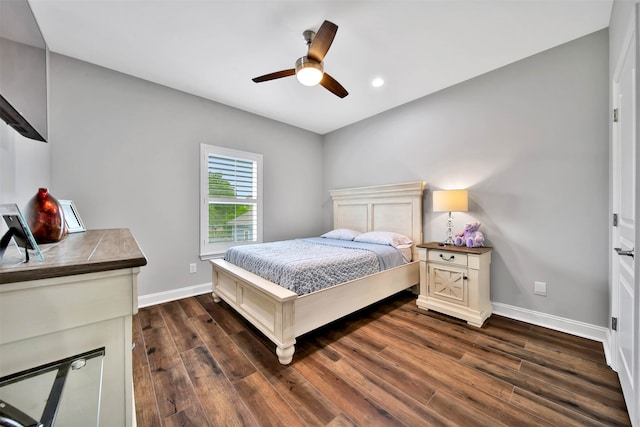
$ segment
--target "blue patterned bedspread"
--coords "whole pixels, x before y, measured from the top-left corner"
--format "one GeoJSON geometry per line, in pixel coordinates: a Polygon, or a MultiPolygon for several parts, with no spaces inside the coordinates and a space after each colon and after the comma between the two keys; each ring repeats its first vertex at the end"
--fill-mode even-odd
{"type": "Polygon", "coordinates": [[[404,263],[400,252],[390,246],[372,244],[321,238],[313,238],[240,246],[228,249],[225,254],[225,260],[294,292],[299,295],[310,293],[341,283],[363,277],[404,263]]]}

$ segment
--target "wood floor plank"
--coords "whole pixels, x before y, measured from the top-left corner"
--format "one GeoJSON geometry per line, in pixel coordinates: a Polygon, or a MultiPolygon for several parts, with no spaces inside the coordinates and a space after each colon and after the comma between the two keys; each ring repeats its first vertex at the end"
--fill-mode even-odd
{"type": "Polygon", "coordinates": [[[531,325],[531,333],[534,338],[546,341],[563,347],[567,345],[573,347],[591,351],[594,352],[595,359],[599,359],[602,355],[602,343],[586,338],[573,335],[569,335],[565,333],[544,327],[535,325],[531,325]]]}
{"type": "Polygon", "coordinates": [[[160,307],[156,305],[139,309],[138,316],[142,331],[146,330],[166,326],[163,318],[161,312],[160,307]]]}
{"type": "Polygon", "coordinates": [[[200,316],[206,314],[206,310],[202,307],[195,298],[185,298],[177,301],[185,313],[189,318],[194,317],[200,316]]]}
{"type": "Polygon", "coordinates": [[[182,353],[182,359],[200,402],[209,422],[214,426],[238,426],[259,425],[256,419],[246,406],[215,360],[205,347],[198,347],[182,353]]]}
{"type": "Polygon", "coordinates": [[[273,389],[263,376],[256,372],[235,383],[234,386],[245,403],[254,416],[258,421],[260,426],[290,426],[305,425],[305,422],[280,395],[277,391],[273,389]]]}
{"type": "Polygon", "coordinates": [[[563,372],[584,378],[595,384],[607,387],[616,388],[618,381],[615,373],[608,368],[592,361],[588,361],[546,349],[537,345],[527,344],[525,348],[485,336],[479,335],[476,340],[477,344],[497,352],[503,352],[541,366],[545,366],[560,372],[563,372]]]}
{"type": "Polygon", "coordinates": [[[143,330],[143,336],[148,363],[151,370],[157,369],[157,367],[161,365],[161,361],[167,359],[174,359],[180,356],[172,338],[170,332],[166,326],[143,330]]]}
{"type": "Polygon", "coordinates": [[[304,352],[304,356],[295,361],[293,367],[320,391],[326,396],[334,396],[335,403],[339,406],[343,413],[360,426],[398,426],[403,424],[385,410],[360,393],[344,381],[340,376],[335,374],[333,370],[335,362],[322,354],[322,352],[307,346],[304,352]]]}
{"type": "Polygon", "coordinates": [[[149,369],[147,365],[141,365],[133,369],[134,393],[136,418],[138,426],[145,427],[152,427],[161,426],[161,422],[157,405],[155,392],[149,369]]]}
{"type": "Polygon", "coordinates": [[[164,427],[216,427],[211,425],[199,404],[185,409],[163,420],[164,427]]]}
{"type": "Polygon", "coordinates": [[[575,427],[603,427],[607,425],[568,408],[545,399],[525,390],[516,387],[510,402],[514,405],[535,414],[551,423],[558,426],[575,427]]]}
{"type": "Polygon", "coordinates": [[[435,352],[445,355],[453,359],[460,359],[465,352],[456,342],[449,337],[445,339],[441,336],[429,333],[429,331],[421,330],[404,319],[397,317],[392,317],[389,315],[378,320],[375,325],[376,328],[386,329],[389,332],[393,330],[396,337],[412,343],[423,348],[431,349],[435,352]]]}
{"type": "MultiPolygon", "coordinates": [[[[429,338],[429,343],[436,343],[442,346],[448,346],[461,355],[468,352],[476,354],[480,357],[491,359],[496,363],[511,367],[513,369],[519,369],[521,362],[520,358],[508,354],[493,351],[480,345],[476,342],[478,335],[482,333],[477,328],[473,328],[466,325],[452,324],[449,322],[431,318],[423,314],[400,309],[395,312],[385,316],[385,321],[396,322],[398,327],[407,328],[413,328],[417,334],[425,338],[429,338]]],[[[435,348],[435,344],[430,344],[428,348],[435,348]]],[[[439,353],[447,353],[441,349],[438,349],[439,353]]]]}
{"type": "Polygon", "coordinates": [[[194,330],[190,322],[188,317],[178,302],[174,301],[160,305],[161,312],[167,326],[168,327],[178,351],[181,352],[200,346],[202,343],[198,335],[194,330]]]}
{"type": "Polygon", "coordinates": [[[589,396],[579,394],[574,390],[567,390],[555,384],[548,383],[539,378],[522,373],[516,373],[501,366],[478,358],[473,355],[465,355],[464,363],[493,377],[498,378],[519,388],[530,392],[558,405],[577,410],[582,413],[601,422],[613,425],[625,425],[628,421],[628,416],[625,411],[610,407],[589,396]]]}
{"type": "MultiPolygon", "coordinates": [[[[412,357],[414,362],[420,363],[422,372],[429,374],[430,380],[437,381],[445,387],[455,385],[464,388],[471,386],[493,396],[505,400],[512,394],[513,386],[499,379],[490,376],[463,365],[448,356],[410,341],[396,343],[386,336],[390,346],[380,354],[389,360],[395,360],[394,356],[412,357]]],[[[401,334],[395,334],[392,339],[403,338],[401,334]]]]}
{"type": "Polygon", "coordinates": [[[392,318],[401,317],[406,319],[411,323],[419,324],[425,329],[431,330],[440,334],[443,330],[447,330],[447,336],[455,337],[462,342],[473,342],[480,330],[479,328],[469,327],[467,323],[455,318],[428,311],[415,307],[414,308],[412,303],[409,307],[403,306],[393,312],[389,313],[385,318],[392,318]]]}
{"type": "Polygon", "coordinates": [[[197,399],[193,390],[189,377],[179,356],[174,358],[158,360],[155,362],[155,366],[151,371],[151,377],[154,384],[155,391],[158,408],[161,420],[182,411],[198,403],[197,399]]]}
{"type": "Polygon", "coordinates": [[[485,322],[482,328],[483,335],[489,336],[522,347],[526,344],[531,334],[531,324],[511,319],[506,318],[502,316],[493,314],[485,322]]]}
{"type": "Polygon", "coordinates": [[[333,341],[329,339],[318,338],[323,345],[329,345],[342,353],[347,357],[356,363],[377,375],[389,384],[405,391],[412,399],[416,399],[420,402],[427,402],[436,391],[430,384],[400,364],[386,359],[379,356],[378,352],[372,353],[367,347],[362,345],[362,342],[354,339],[355,332],[339,340],[333,341]]]}
{"type": "Polygon", "coordinates": [[[251,349],[248,356],[252,363],[278,393],[283,397],[300,416],[307,426],[326,426],[340,414],[340,409],[327,397],[321,393],[294,369],[290,366],[281,365],[273,355],[273,350],[263,345],[261,341],[257,339],[255,335],[249,331],[244,331],[235,335],[231,338],[241,347],[251,349]]]}
{"type": "Polygon", "coordinates": [[[353,423],[350,419],[343,414],[340,414],[332,420],[331,421],[327,426],[328,427],[357,427],[357,425],[353,423]]]}
{"type": "Polygon", "coordinates": [[[602,386],[591,382],[584,378],[558,371],[526,361],[524,361],[520,370],[520,372],[537,378],[548,383],[554,384],[567,390],[570,390],[581,394],[590,396],[594,399],[610,407],[626,411],[626,406],[620,390],[602,386]]]}
{"type": "Polygon", "coordinates": [[[215,359],[224,373],[225,373],[231,382],[240,380],[256,371],[255,367],[251,364],[239,347],[235,345],[231,339],[219,326],[216,322],[207,315],[203,315],[197,317],[191,318],[190,321],[195,330],[210,353],[215,359]]]}
{"type": "Polygon", "coordinates": [[[394,354],[390,348],[381,353],[382,357],[393,360],[409,369],[417,376],[421,377],[435,388],[437,392],[443,393],[447,396],[453,396],[465,407],[492,417],[498,422],[508,425],[521,426],[537,426],[552,425],[539,418],[533,413],[525,412],[516,409],[508,404],[510,398],[512,386],[498,393],[492,394],[490,387],[484,387],[482,382],[473,381],[472,379],[466,380],[464,376],[450,376],[451,368],[444,366],[438,367],[437,361],[434,365],[423,363],[425,359],[417,358],[405,352],[398,351],[394,354]]]}
{"type": "Polygon", "coordinates": [[[227,334],[231,335],[231,334],[239,332],[247,328],[247,323],[230,307],[223,301],[217,303],[213,301],[212,295],[208,293],[209,294],[200,295],[194,298],[201,304],[205,310],[227,334]]]}
{"type": "Polygon", "coordinates": [[[414,426],[426,423],[435,426],[444,426],[448,424],[442,416],[432,409],[426,406],[432,398],[431,394],[423,403],[413,398],[398,388],[390,384],[372,372],[358,365],[348,358],[344,358],[334,364],[334,372],[338,373],[344,381],[381,407],[385,407],[392,416],[408,426],[414,426]]]}
{"type": "Polygon", "coordinates": [[[365,322],[352,322],[341,331],[336,331],[329,328],[321,334],[317,335],[321,337],[325,337],[334,342],[339,342],[346,339],[357,344],[359,348],[371,353],[376,354],[385,349],[388,345],[380,339],[376,330],[368,328],[366,327],[369,322],[363,321],[365,322]]]}
{"type": "Polygon", "coordinates": [[[439,390],[432,398],[429,403],[430,408],[446,417],[448,421],[459,426],[471,427],[475,426],[480,427],[490,426],[494,427],[507,427],[503,423],[481,412],[473,410],[456,396],[445,391],[439,390]]]}
{"type": "Polygon", "coordinates": [[[549,348],[544,345],[530,341],[526,344],[525,349],[533,353],[535,353],[554,361],[562,365],[567,364],[569,368],[573,368],[582,375],[594,374],[605,383],[614,386],[618,383],[617,374],[609,368],[606,364],[576,357],[573,355],[554,348],[549,348]]]}

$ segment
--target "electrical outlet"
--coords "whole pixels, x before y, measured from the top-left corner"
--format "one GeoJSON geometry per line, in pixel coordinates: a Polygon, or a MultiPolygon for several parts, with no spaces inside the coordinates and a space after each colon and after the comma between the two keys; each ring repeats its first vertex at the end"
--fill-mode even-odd
{"type": "Polygon", "coordinates": [[[547,296],[547,284],[543,282],[534,281],[534,294],[542,296],[547,296]]]}
{"type": "Polygon", "coordinates": [[[192,274],[197,272],[197,265],[196,263],[193,263],[189,264],[189,273],[191,273],[192,274]]]}

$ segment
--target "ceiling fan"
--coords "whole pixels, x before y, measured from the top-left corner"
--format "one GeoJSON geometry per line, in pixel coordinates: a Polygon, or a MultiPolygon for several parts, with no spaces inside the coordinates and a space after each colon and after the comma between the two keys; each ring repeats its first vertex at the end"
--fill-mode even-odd
{"type": "Polygon", "coordinates": [[[329,49],[337,32],[338,26],[329,21],[325,20],[317,32],[310,30],[302,32],[308,47],[308,54],[298,59],[295,64],[295,68],[275,72],[251,79],[255,82],[258,83],[295,75],[302,84],[308,86],[313,86],[319,84],[342,99],[349,94],[344,87],[332,77],[328,73],[324,72],[323,60],[329,49]]]}

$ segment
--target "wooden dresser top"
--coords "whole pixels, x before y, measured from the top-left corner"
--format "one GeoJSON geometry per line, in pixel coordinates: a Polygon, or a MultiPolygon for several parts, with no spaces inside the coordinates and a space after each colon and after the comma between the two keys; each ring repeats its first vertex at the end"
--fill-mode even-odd
{"type": "Polygon", "coordinates": [[[102,229],[70,234],[57,243],[38,245],[45,259],[44,263],[32,256],[28,263],[24,263],[24,257],[18,253],[14,244],[10,245],[0,263],[0,284],[42,279],[144,266],[148,262],[129,229],[102,229]]]}

